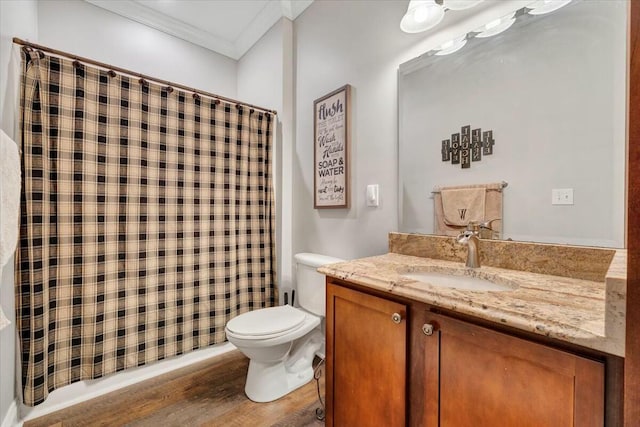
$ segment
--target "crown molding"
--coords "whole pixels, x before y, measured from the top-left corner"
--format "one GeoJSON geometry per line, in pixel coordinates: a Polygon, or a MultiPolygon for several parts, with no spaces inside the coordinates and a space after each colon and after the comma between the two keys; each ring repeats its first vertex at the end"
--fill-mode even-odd
{"type": "Polygon", "coordinates": [[[299,16],[314,0],[270,0],[235,41],[230,41],[150,8],[132,0],[121,0],[117,1],[103,0],[84,0],[88,3],[168,34],[237,60],[245,54],[282,16],[292,20],[299,16]]]}
{"type": "Polygon", "coordinates": [[[210,33],[176,19],[145,6],[132,0],[108,1],[110,0],[84,0],[89,3],[137,22],[176,37],[201,46],[237,60],[236,53],[234,44],[210,33]]]}
{"type": "Polygon", "coordinates": [[[283,10],[279,1],[269,1],[261,11],[256,16],[251,22],[240,34],[235,42],[236,51],[239,53],[237,60],[245,53],[277,22],[283,17],[283,10]]]}
{"type": "Polygon", "coordinates": [[[281,0],[282,15],[293,21],[308,7],[312,4],[313,0],[281,0]]]}

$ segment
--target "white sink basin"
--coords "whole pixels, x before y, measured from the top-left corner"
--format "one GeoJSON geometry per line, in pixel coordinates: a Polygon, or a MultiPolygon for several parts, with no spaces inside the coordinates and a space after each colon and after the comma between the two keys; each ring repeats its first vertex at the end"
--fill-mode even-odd
{"type": "Polygon", "coordinates": [[[433,286],[451,288],[475,291],[507,291],[514,290],[514,287],[497,283],[484,279],[476,277],[455,275],[437,272],[415,272],[411,273],[405,273],[401,275],[403,277],[425,283],[433,286]]]}

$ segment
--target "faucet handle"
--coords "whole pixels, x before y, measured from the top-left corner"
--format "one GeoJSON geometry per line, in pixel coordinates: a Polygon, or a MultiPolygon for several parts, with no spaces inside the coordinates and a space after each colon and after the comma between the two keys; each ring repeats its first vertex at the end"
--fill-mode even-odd
{"type": "Polygon", "coordinates": [[[485,229],[493,231],[492,224],[493,222],[501,220],[501,218],[497,218],[491,220],[485,221],[479,224],[478,227],[481,229],[485,229]]]}
{"type": "Polygon", "coordinates": [[[478,221],[469,221],[466,227],[466,231],[477,232],[479,232],[482,226],[478,221]]]}

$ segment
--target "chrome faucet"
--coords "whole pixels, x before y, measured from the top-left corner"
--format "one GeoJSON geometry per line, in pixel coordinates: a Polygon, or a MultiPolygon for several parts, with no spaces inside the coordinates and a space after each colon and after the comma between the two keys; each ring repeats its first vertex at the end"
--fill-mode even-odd
{"type": "Polygon", "coordinates": [[[458,235],[457,242],[468,246],[467,260],[465,265],[469,268],[480,268],[480,260],[478,244],[479,244],[479,236],[481,229],[481,225],[475,221],[470,221],[467,226],[466,230],[458,235]]]}

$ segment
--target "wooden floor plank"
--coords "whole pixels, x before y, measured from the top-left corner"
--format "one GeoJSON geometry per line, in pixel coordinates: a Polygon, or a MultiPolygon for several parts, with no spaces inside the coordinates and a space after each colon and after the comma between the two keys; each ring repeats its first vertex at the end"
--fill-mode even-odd
{"type": "Polygon", "coordinates": [[[222,382],[227,382],[242,376],[247,364],[246,359],[240,355],[233,357],[225,355],[214,361],[205,361],[192,365],[108,394],[42,418],[44,424],[40,424],[38,419],[29,423],[25,423],[25,427],[33,427],[49,426],[52,421],[64,421],[64,427],[85,426],[106,426],[127,425],[151,415],[167,407],[185,400],[196,390],[189,390],[200,381],[199,391],[208,388],[208,382],[202,379],[214,377],[222,382]]]}
{"type": "Polygon", "coordinates": [[[316,416],[316,410],[321,407],[316,400],[315,402],[311,403],[306,406],[299,409],[295,412],[289,414],[289,416],[274,424],[270,427],[313,427],[324,426],[324,422],[317,419],[316,416]]]}
{"type": "MultiPolygon", "coordinates": [[[[24,427],[49,427],[122,426],[143,427],[186,426],[240,426],[315,427],[325,425],[317,420],[315,412],[319,406],[316,380],[276,401],[268,403],[254,403],[244,395],[244,385],[249,360],[239,352],[235,351],[160,376],[102,396],[74,406],[24,423],[24,427]]],[[[324,377],[321,381],[321,390],[324,398],[324,377]]]]}
{"type": "MultiPolygon", "coordinates": [[[[222,416],[218,417],[210,423],[204,424],[207,426],[227,426],[231,427],[256,426],[261,426],[268,427],[282,423],[292,418],[298,418],[296,415],[301,406],[301,402],[317,403],[317,395],[315,382],[311,382],[292,393],[274,402],[257,404],[247,399],[227,413],[222,416]]],[[[315,413],[313,409],[310,414],[315,413]]],[[[296,424],[300,426],[305,424],[296,424]]]]}

